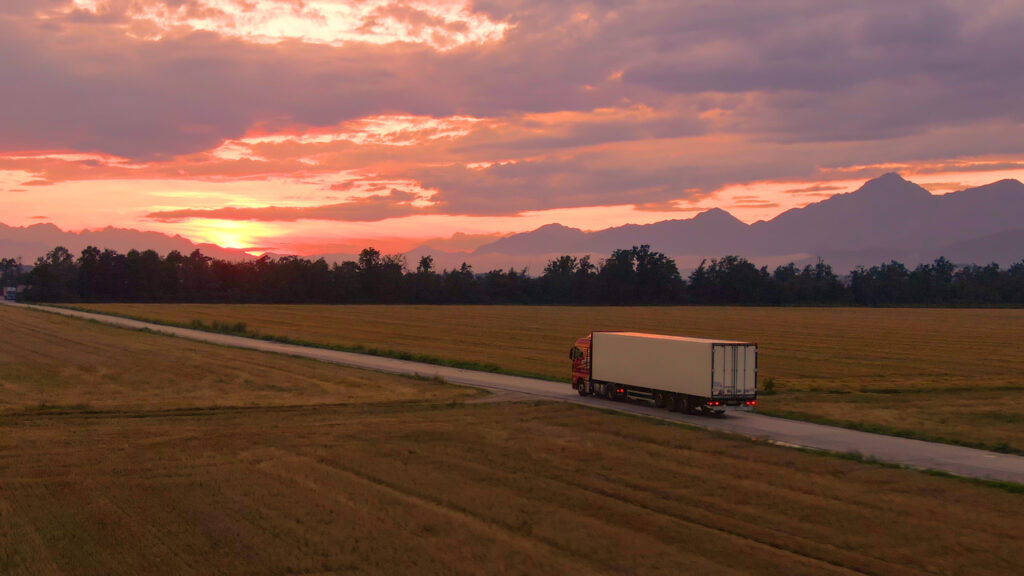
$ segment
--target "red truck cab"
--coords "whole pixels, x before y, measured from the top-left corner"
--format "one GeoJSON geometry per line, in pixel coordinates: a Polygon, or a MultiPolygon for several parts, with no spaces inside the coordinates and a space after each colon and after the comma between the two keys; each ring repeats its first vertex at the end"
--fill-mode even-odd
{"type": "Polygon", "coordinates": [[[591,372],[591,356],[590,354],[592,337],[588,336],[578,339],[570,351],[570,358],[572,362],[572,372],[571,379],[573,389],[577,390],[580,395],[586,395],[591,392],[590,386],[591,372]]]}

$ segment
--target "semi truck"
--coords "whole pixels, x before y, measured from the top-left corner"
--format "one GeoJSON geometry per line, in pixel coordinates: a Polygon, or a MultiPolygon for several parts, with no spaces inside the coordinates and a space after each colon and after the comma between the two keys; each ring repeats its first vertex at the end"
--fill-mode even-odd
{"type": "Polygon", "coordinates": [[[4,299],[8,301],[13,301],[17,299],[17,287],[4,287],[3,292],[4,290],[4,299]]]}
{"type": "Polygon", "coordinates": [[[611,400],[638,400],[673,411],[722,415],[728,410],[752,411],[756,405],[757,343],[628,332],[593,332],[577,340],[569,352],[572,363],[572,387],[582,396],[593,395],[611,400]]]}

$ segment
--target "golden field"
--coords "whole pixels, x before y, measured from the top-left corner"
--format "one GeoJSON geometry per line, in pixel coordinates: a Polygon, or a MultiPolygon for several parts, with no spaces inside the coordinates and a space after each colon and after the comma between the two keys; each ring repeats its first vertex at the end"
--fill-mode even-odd
{"type": "Polygon", "coordinates": [[[436,382],[383,375],[296,359],[201,344],[0,306],[6,343],[19,343],[0,352],[0,382],[5,400],[0,416],[0,574],[320,574],[672,574],[684,569],[702,574],[1018,574],[1024,571],[1019,532],[1024,513],[1020,495],[975,483],[781,448],[718,434],[567,405],[529,402],[476,403],[479,393],[436,382]]]}
{"type": "Polygon", "coordinates": [[[759,398],[760,411],[907,436],[1020,452],[1024,446],[1024,310],[987,309],[754,308],[738,307],[538,307],[516,306],[392,306],[97,304],[88,309],[187,325],[193,321],[245,322],[251,331],[327,346],[360,346],[498,366],[505,371],[568,380],[569,363],[566,353],[576,339],[594,330],[628,330],[759,342],[760,379],[774,378],[777,394],[759,398]]]}
{"type": "Polygon", "coordinates": [[[167,410],[237,406],[276,406],[375,402],[430,401],[473,397],[482,393],[470,389],[364,371],[351,371],[314,361],[208,345],[192,341],[130,331],[44,313],[26,311],[0,306],[3,341],[0,351],[0,415],[28,410],[167,410]]]}

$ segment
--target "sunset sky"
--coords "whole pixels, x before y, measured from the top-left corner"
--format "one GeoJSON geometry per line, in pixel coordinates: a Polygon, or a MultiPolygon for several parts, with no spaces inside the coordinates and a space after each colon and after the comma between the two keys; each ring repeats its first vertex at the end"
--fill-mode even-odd
{"type": "Polygon", "coordinates": [[[47,221],[68,230],[113,226],[180,234],[190,239],[259,252],[310,254],[355,251],[369,243],[389,251],[407,250],[425,241],[450,249],[469,249],[500,234],[529,230],[553,222],[588,229],[680,218],[717,206],[750,223],[857,187],[866,179],[893,170],[939,194],[1024,174],[1024,4],[1009,0],[751,1],[331,0],[0,0],[0,222],[16,227],[47,221]]]}

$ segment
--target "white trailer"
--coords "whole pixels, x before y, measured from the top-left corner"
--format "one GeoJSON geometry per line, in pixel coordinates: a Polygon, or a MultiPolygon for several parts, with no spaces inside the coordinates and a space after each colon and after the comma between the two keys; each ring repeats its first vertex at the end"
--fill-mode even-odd
{"type": "Polygon", "coordinates": [[[633,399],[647,401],[661,407],[688,412],[723,413],[726,409],[752,410],[756,404],[757,348],[756,343],[625,332],[594,332],[588,337],[579,340],[573,350],[574,361],[573,386],[582,394],[593,394],[613,399],[633,399]]]}

